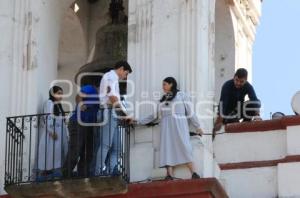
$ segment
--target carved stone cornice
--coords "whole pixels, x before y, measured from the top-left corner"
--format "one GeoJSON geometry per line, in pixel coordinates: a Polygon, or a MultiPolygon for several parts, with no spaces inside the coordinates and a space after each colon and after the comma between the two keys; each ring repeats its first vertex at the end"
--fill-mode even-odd
{"type": "Polygon", "coordinates": [[[241,12],[245,18],[250,18],[253,24],[254,25],[258,25],[260,16],[261,16],[261,1],[259,0],[226,0],[226,2],[228,5],[237,7],[241,12]]]}
{"type": "Polygon", "coordinates": [[[243,30],[250,39],[254,41],[255,37],[256,29],[256,27],[259,23],[259,19],[261,15],[261,1],[259,0],[226,0],[227,3],[231,8],[237,19],[241,25],[241,26],[243,30]]]}

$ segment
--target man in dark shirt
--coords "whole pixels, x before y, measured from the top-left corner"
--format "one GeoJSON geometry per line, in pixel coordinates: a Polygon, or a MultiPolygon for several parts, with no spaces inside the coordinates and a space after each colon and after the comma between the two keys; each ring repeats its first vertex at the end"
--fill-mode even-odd
{"type": "Polygon", "coordinates": [[[70,118],[70,121],[68,126],[69,132],[69,149],[63,167],[65,177],[71,177],[73,174],[73,169],[77,166],[78,176],[83,177],[88,177],[90,173],[89,171],[92,164],[94,144],[93,135],[94,128],[91,124],[96,123],[97,119],[97,113],[99,109],[99,99],[98,94],[97,87],[92,85],[86,85],[81,88],[80,93],[76,97],[76,109],[70,118]]]}
{"type": "Polygon", "coordinates": [[[237,70],[233,79],[225,82],[222,88],[220,101],[219,106],[219,111],[217,121],[216,121],[214,130],[216,131],[220,130],[222,124],[234,123],[237,122],[244,121],[260,120],[259,114],[259,110],[261,106],[259,99],[257,97],[253,87],[247,80],[248,74],[247,70],[243,68],[237,70]],[[245,101],[245,96],[248,95],[250,101],[245,101]]]}

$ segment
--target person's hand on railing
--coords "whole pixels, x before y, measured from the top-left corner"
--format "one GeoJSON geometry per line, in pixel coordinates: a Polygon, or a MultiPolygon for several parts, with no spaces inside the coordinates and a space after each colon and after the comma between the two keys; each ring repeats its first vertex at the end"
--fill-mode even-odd
{"type": "Polygon", "coordinates": [[[54,141],[58,139],[58,136],[56,132],[50,132],[49,135],[54,141]]]}
{"type": "Polygon", "coordinates": [[[223,125],[223,118],[220,116],[218,116],[214,124],[213,132],[215,133],[216,132],[220,130],[221,130],[221,129],[223,125]]]}
{"type": "Polygon", "coordinates": [[[124,120],[130,125],[134,126],[134,124],[135,126],[137,122],[138,121],[134,120],[134,118],[130,117],[126,117],[124,120]]]}
{"type": "Polygon", "coordinates": [[[196,131],[196,134],[200,136],[202,136],[204,133],[202,129],[200,128],[199,127],[196,131]]]}
{"type": "Polygon", "coordinates": [[[121,116],[119,119],[123,122],[121,123],[125,123],[130,125],[133,119],[132,117],[128,116],[121,116]]]}
{"type": "Polygon", "coordinates": [[[137,120],[135,119],[131,119],[130,122],[130,124],[134,126],[137,125],[137,120]]]}
{"type": "Polygon", "coordinates": [[[220,131],[223,125],[223,118],[220,116],[218,116],[214,124],[214,125],[212,133],[212,139],[214,140],[216,136],[217,131],[220,131]]]}

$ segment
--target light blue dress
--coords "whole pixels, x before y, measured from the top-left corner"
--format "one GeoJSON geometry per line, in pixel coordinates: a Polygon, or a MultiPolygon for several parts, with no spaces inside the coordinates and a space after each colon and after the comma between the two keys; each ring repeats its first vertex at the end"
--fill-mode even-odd
{"type": "Polygon", "coordinates": [[[191,101],[189,97],[183,92],[178,92],[175,98],[171,101],[161,103],[159,106],[157,115],[154,114],[147,117],[138,121],[138,124],[147,124],[154,121],[158,120],[160,123],[160,135],[161,139],[160,146],[160,167],[173,166],[189,163],[193,161],[192,148],[190,140],[189,129],[189,120],[196,129],[200,128],[200,123],[192,108],[191,101]]]}

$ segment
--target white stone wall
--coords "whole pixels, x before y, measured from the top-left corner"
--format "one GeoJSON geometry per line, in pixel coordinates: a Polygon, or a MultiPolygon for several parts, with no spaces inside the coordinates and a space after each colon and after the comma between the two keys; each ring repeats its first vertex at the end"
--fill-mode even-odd
{"type": "Polygon", "coordinates": [[[277,167],[266,167],[262,168],[242,169],[235,170],[231,170],[221,171],[220,181],[224,187],[230,198],[255,198],[253,197],[262,198],[273,198],[277,197],[278,193],[277,187],[278,183],[277,178],[277,167]]]}
{"type": "MultiPolygon", "coordinates": [[[[0,26],[3,35],[7,35],[6,39],[0,39],[0,77],[1,81],[7,85],[11,84],[11,78],[13,66],[12,67],[13,61],[13,52],[12,48],[13,40],[13,28],[14,24],[12,22],[12,6],[9,1],[0,1],[0,11],[1,15],[0,20],[0,26]]],[[[0,106],[0,122],[1,132],[0,130],[1,137],[4,137],[5,133],[5,129],[6,125],[5,116],[10,113],[11,109],[11,96],[13,91],[10,86],[8,86],[3,88],[0,94],[1,99],[0,106]]],[[[1,164],[5,164],[4,163],[5,150],[3,146],[0,150],[0,156],[1,164]]],[[[4,170],[5,169],[1,168],[0,173],[0,185],[3,186],[4,170]]],[[[5,145],[5,139],[6,138],[1,138],[0,143],[1,145],[5,145]]],[[[1,190],[0,193],[2,194],[4,190],[1,190]]]]}
{"type": "MultiPolygon", "coordinates": [[[[163,179],[166,175],[166,169],[157,167],[159,165],[153,164],[159,160],[159,150],[153,148],[153,143],[138,143],[140,144],[135,144],[131,147],[131,151],[130,155],[131,157],[130,162],[131,160],[130,168],[131,172],[131,176],[130,180],[133,182],[140,182],[146,180],[154,180],[163,179]]],[[[218,166],[215,161],[213,161],[213,155],[205,146],[200,138],[196,137],[191,137],[191,142],[193,150],[193,156],[194,160],[193,162],[195,166],[197,173],[203,177],[214,177],[219,178],[220,174],[220,170],[218,166]],[[204,161],[208,162],[207,157],[210,157],[213,162],[212,171],[212,175],[205,175],[205,166],[204,161]]],[[[191,179],[191,174],[189,170],[188,170],[186,166],[182,165],[175,168],[174,173],[176,178],[187,179],[191,179]]]]}
{"type": "Polygon", "coordinates": [[[300,126],[291,126],[287,128],[288,133],[286,134],[287,138],[286,137],[287,150],[286,148],[287,155],[299,155],[300,153],[300,145],[298,139],[300,136],[299,131],[300,133],[300,126]]]}
{"type": "Polygon", "coordinates": [[[216,36],[215,41],[215,65],[216,69],[215,78],[215,102],[219,102],[220,97],[221,89],[224,83],[225,82],[233,77],[235,72],[236,64],[235,59],[237,50],[235,44],[235,37],[233,21],[232,17],[233,17],[230,10],[230,6],[227,4],[225,0],[216,0],[216,14],[215,12],[216,20],[216,36]]]}
{"type": "MultiPolygon", "coordinates": [[[[131,93],[135,93],[129,99],[137,108],[138,102],[149,101],[158,101],[162,95],[161,88],[163,79],[169,76],[175,77],[178,81],[181,90],[193,94],[193,101],[203,101],[199,108],[195,109],[198,115],[207,115],[209,111],[214,107],[212,103],[214,88],[214,41],[215,36],[214,21],[214,1],[200,1],[194,0],[190,1],[176,0],[131,0],[129,3],[129,34],[128,61],[133,67],[134,73],[130,76],[130,80],[135,84],[129,88],[131,93]]],[[[153,153],[153,168],[156,168],[158,164],[159,148],[159,132],[157,127],[153,128],[143,129],[135,129],[133,147],[145,144],[149,150],[149,153],[153,153]]],[[[203,154],[202,166],[203,168],[203,175],[211,177],[214,173],[214,164],[209,154],[203,154]]],[[[137,116],[142,117],[154,112],[156,110],[150,105],[141,105],[138,112],[137,116]]],[[[202,117],[203,128],[207,131],[211,131],[212,117],[202,117]]],[[[204,138],[203,140],[206,147],[209,151],[211,147],[211,142],[209,138],[204,138]]]]}
{"type": "Polygon", "coordinates": [[[277,174],[278,180],[278,197],[283,198],[296,198],[300,197],[300,190],[299,186],[300,180],[299,174],[298,174],[300,170],[300,163],[284,163],[278,165],[278,176],[277,174]]]}
{"type": "Polygon", "coordinates": [[[299,174],[297,174],[300,170],[300,163],[282,163],[277,166],[257,168],[245,169],[229,170],[221,171],[220,180],[226,191],[231,198],[251,198],[255,197],[264,198],[278,197],[283,198],[296,198],[300,197],[299,185],[300,179],[299,174]]]}
{"type": "MultiPolygon", "coordinates": [[[[285,198],[290,197],[300,197],[299,184],[300,178],[298,173],[300,169],[300,163],[285,161],[290,156],[300,156],[299,142],[300,134],[300,126],[288,126],[286,130],[278,130],[261,132],[237,133],[218,135],[214,143],[214,152],[218,163],[224,164],[231,163],[252,162],[252,163],[264,161],[281,160],[279,164],[274,166],[266,167],[225,170],[221,171],[220,179],[225,189],[232,198],[249,197],[281,197],[285,198]]],[[[240,167],[240,163],[236,166],[240,167]]]]}
{"type": "MultiPolygon", "coordinates": [[[[57,73],[58,46],[61,17],[63,8],[59,0],[43,1],[21,0],[2,0],[0,3],[0,26],[6,39],[1,39],[0,44],[0,71],[1,79],[5,84],[0,96],[1,97],[0,124],[0,132],[2,137],[5,137],[5,117],[13,115],[31,114],[38,112],[42,102],[48,97],[48,90],[51,81],[56,78],[57,73]]],[[[4,167],[4,145],[5,138],[1,138],[1,143],[2,147],[1,152],[1,161],[4,167]]],[[[4,168],[1,168],[0,173],[0,185],[3,186],[4,172],[4,168]]],[[[0,192],[4,193],[2,186],[0,192]]]]}
{"type": "Polygon", "coordinates": [[[279,131],[263,132],[237,133],[231,133],[218,136],[214,142],[214,150],[218,163],[230,163],[254,161],[273,160],[280,159],[284,158],[287,154],[287,148],[286,139],[287,135],[284,130],[277,130],[279,131]]]}
{"type": "Polygon", "coordinates": [[[248,69],[249,73],[249,81],[252,82],[252,56],[253,44],[255,40],[256,28],[259,23],[259,21],[261,14],[261,0],[227,0],[228,4],[230,7],[234,28],[235,36],[235,45],[236,49],[235,66],[236,69],[242,67],[248,69]]]}

